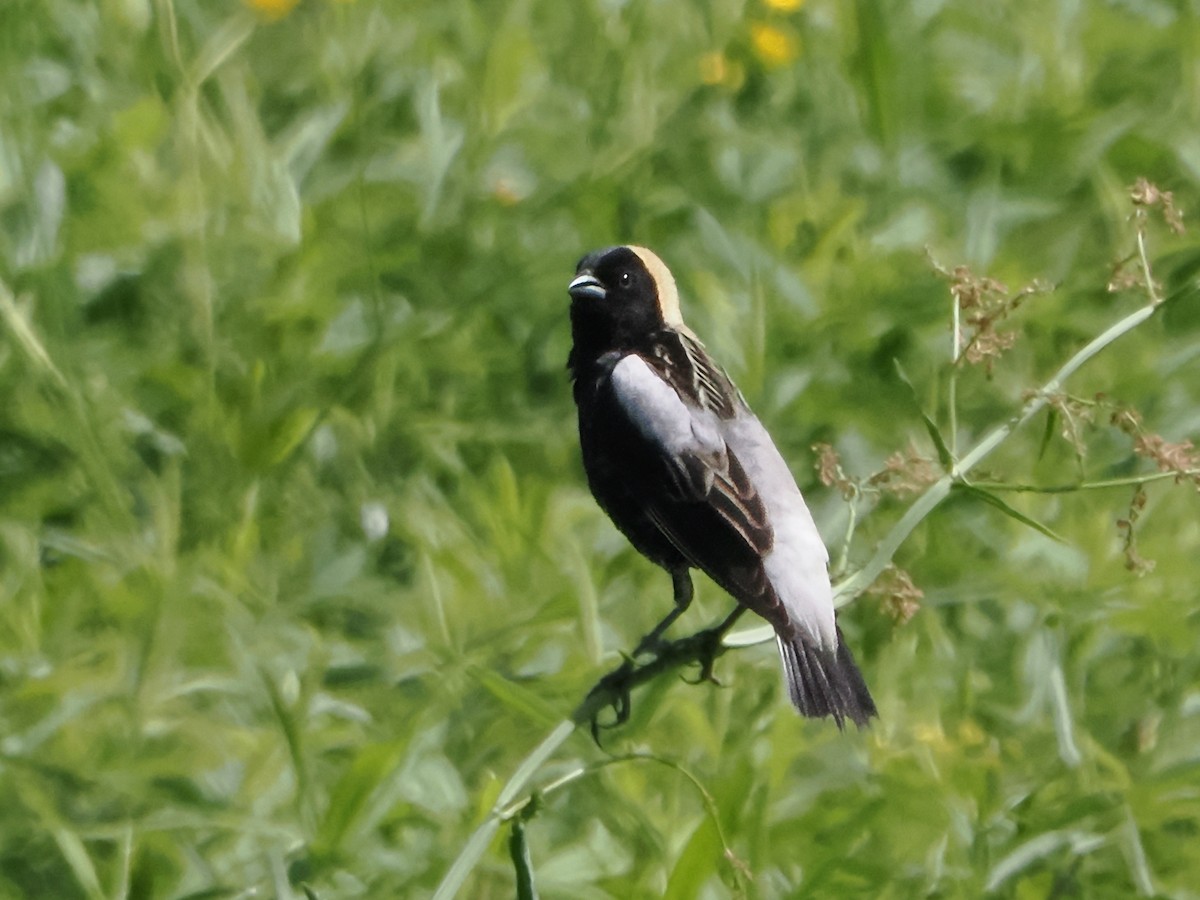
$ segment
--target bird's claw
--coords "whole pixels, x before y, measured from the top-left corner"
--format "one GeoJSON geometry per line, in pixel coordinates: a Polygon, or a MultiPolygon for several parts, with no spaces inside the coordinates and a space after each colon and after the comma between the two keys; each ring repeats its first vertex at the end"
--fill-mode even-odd
{"type": "Polygon", "coordinates": [[[721,625],[675,641],[667,641],[654,634],[644,637],[632,654],[625,655],[621,664],[598,681],[585,699],[585,706],[593,710],[588,718],[593,739],[600,746],[600,731],[616,728],[625,724],[630,718],[632,689],[647,670],[655,670],[687,660],[699,664],[699,673],[695,680],[683,679],[691,684],[711,683],[718,686],[724,686],[714,673],[715,662],[724,650],[722,639],[729,627],[727,622],[721,625]],[[635,658],[646,653],[652,653],[655,659],[640,666],[635,658]],[[612,709],[612,721],[601,722],[601,712],[612,709]]]}
{"type": "Polygon", "coordinates": [[[605,695],[604,702],[592,715],[590,721],[590,728],[593,739],[597,745],[601,745],[600,735],[601,729],[611,729],[619,727],[628,721],[631,708],[631,691],[628,680],[633,671],[634,665],[631,658],[626,658],[622,664],[600,680],[588,695],[588,700],[597,695],[605,695]],[[611,708],[614,714],[613,722],[605,723],[600,722],[600,712],[607,708],[611,708]]]}
{"type": "Polygon", "coordinates": [[[681,676],[681,679],[687,684],[695,686],[705,683],[709,683],[721,687],[725,687],[724,682],[714,675],[714,668],[713,661],[709,660],[701,663],[701,669],[697,676],[693,679],[681,676]]]}
{"type": "Polygon", "coordinates": [[[721,651],[721,644],[725,629],[721,628],[713,628],[697,633],[693,638],[697,646],[697,653],[696,658],[700,668],[700,672],[694,680],[684,679],[687,683],[696,685],[704,683],[711,683],[718,686],[724,685],[714,674],[715,662],[721,651]]]}

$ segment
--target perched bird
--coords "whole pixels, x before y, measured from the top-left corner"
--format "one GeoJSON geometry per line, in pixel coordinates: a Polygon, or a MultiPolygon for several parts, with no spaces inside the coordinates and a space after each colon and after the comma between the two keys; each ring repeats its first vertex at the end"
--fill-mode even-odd
{"type": "Polygon", "coordinates": [[[803,715],[865,724],[877,709],[835,620],[826,549],[787,464],[737,388],[682,320],[675,280],[659,256],[640,246],[617,246],[596,251],[581,259],[569,287],[573,345],[569,359],[583,458],[589,486],[598,503],[641,554],[671,573],[676,606],[638,649],[649,648],[692,600],[691,568],[699,568],[741,604],[727,623],[748,608],[774,625],[789,697],[803,715]]]}

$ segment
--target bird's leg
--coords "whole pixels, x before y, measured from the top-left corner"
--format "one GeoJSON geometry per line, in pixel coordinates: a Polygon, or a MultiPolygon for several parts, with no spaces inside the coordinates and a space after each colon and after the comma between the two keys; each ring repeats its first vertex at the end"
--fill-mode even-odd
{"type": "Polygon", "coordinates": [[[723,637],[729,630],[748,609],[739,603],[730,614],[717,626],[710,630],[716,632],[718,637],[723,637]]]}
{"type": "Polygon", "coordinates": [[[693,583],[688,568],[684,567],[671,570],[675,605],[672,611],[651,630],[639,643],[633,653],[634,658],[644,653],[652,653],[658,651],[661,636],[670,626],[691,604],[694,593],[693,583]]]}
{"type": "MultiPolygon", "coordinates": [[[[661,671],[695,661],[702,669],[695,683],[709,681],[719,684],[713,673],[714,662],[723,651],[722,638],[746,609],[739,605],[717,626],[674,641],[662,641],[660,635],[687,606],[679,606],[640,643],[637,654],[649,648],[655,655],[653,659],[640,665],[627,656],[621,665],[607,674],[595,685],[573,717],[576,722],[589,722],[594,740],[599,746],[601,730],[619,727],[629,719],[632,689],[661,671]],[[612,722],[600,722],[600,712],[606,709],[612,709],[612,722]]],[[[677,596],[686,601],[691,600],[691,581],[684,569],[681,576],[675,576],[677,596]]]]}
{"type": "Polygon", "coordinates": [[[691,639],[697,642],[697,660],[702,668],[694,684],[709,681],[715,684],[721,684],[713,673],[715,661],[722,651],[722,641],[724,636],[746,610],[740,603],[721,623],[714,627],[697,633],[691,639]]]}
{"type": "MultiPolygon", "coordinates": [[[[645,653],[652,653],[658,656],[664,646],[661,636],[680,615],[688,608],[693,598],[693,585],[688,568],[671,569],[675,605],[672,611],[661,621],[640,641],[631,657],[627,657],[621,665],[603,677],[592,690],[585,701],[585,706],[597,698],[602,700],[590,715],[590,722],[593,738],[599,746],[601,729],[615,728],[625,723],[629,718],[631,702],[630,696],[635,673],[634,658],[645,653]],[[601,723],[599,719],[600,709],[611,708],[615,717],[611,723],[601,723]]],[[[657,659],[645,665],[651,667],[664,661],[657,659]]]]}

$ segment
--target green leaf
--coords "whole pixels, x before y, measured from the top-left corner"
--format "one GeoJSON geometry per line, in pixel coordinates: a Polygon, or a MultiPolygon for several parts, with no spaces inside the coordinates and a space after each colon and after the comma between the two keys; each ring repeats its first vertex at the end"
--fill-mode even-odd
{"type": "Polygon", "coordinates": [[[307,768],[304,757],[303,742],[304,731],[297,719],[283,691],[266,668],[259,666],[259,676],[268,694],[272,709],[284,736],[296,778],[298,795],[302,798],[306,795],[308,787],[307,768]]]}
{"type": "Polygon", "coordinates": [[[198,86],[207,80],[226,62],[237,53],[254,32],[256,23],[253,15],[243,10],[229,17],[223,24],[212,30],[191,66],[190,79],[193,85],[198,86]]]}
{"type": "Polygon", "coordinates": [[[985,890],[992,893],[1010,879],[1033,866],[1068,849],[1071,855],[1078,857],[1092,852],[1103,846],[1108,841],[1103,836],[1080,829],[1043,832],[1027,841],[996,863],[989,874],[985,890]]]}
{"type": "Polygon", "coordinates": [[[550,726],[558,723],[562,717],[537,694],[508,679],[494,671],[473,665],[468,667],[469,674],[494,696],[511,709],[528,716],[543,725],[550,726]]]}
{"type": "Polygon", "coordinates": [[[520,108],[534,99],[536,85],[540,79],[541,69],[538,47],[525,23],[513,21],[501,27],[492,43],[487,58],[481,96],[488,124],[492,133],[499,133],[520,108]]]}
{"type": "Polygon", "coordinates": [[[289,410],[278,417],[265,423],[254,421],[247,423],[242,437],[240,449],[247,465],[258,470],[266,470],[283,462],[308,436],[320,416],[320,410],[313,408],[303,407],[289,410]]]}
{"type": "Polygon", "coordinates": [[[1067,544],[1066,540],[1047,526],[1037,521],[1015,509],[998,496],[990,492],[972,485],[963,483],[955,483],[954,490],[964,492],[985,502],[1012,518],[1052,539],[1058,543],[1067,544]]]}
{"type": "Polygon", "coordinates": [[[722,858],[722,846],[715,822],[711,817],[706,817],[695,829],[670,874],[664,897],[670,900],[679,900],[700,896],[704,885],[716,874],[716,862],[722,858]]]}
{"type": "Polygon", "coordinates": [[[397,773],[404,752],[408,745],[406,740],[365,747],[342,775],[334,789],[314,843],[314,852],[318,855],[338,852],[348,838],[352,838],[370,805],[370,800],[388,780],[397,773]]]}
{"type": "Polygon", "coordinates": [[[954,461],[949,449],[935,422],[922,408],[917,392],[912,382],[907,375],[902,365],[898,359],[893,360],[899,377],[910,390],[915,407],[920,415],[930,437],[935,446],[939,460],[944,470],[950,471],[954,465],[954,461]]]}
{"type": "Polygon", "coordinates": [[[1058,413],[1056,409],[1051,406],[1048,410],[1044,431],[1040,441],[1037,456],[1039,462],[1043,457],[1056,431],[1056,427],[1058,418],[1058,413]]]}

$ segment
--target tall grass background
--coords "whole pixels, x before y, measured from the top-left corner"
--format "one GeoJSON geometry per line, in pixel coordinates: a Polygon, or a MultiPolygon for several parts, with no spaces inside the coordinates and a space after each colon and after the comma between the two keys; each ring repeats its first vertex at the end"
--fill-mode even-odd
{"type": "MultiPolygon", "coordinates": [[[[892,597],[864,594],[841,620],[880,706],[879,723],[859,734],[800,719],[788,709],[770,644],[724,655],[717,688],[663,676],[634,695],[631,721],[597,746],[580,730],[536,772],[513,867],[504,824],[464,873],[463,897],[508,897],[528,878],[543,897],[1196,897],[1200,873],[1200,631],[1196,581],[1200,499],[1187,479],[1131,484],[1160,470],[1135,433],[1109,424],[1111,410],[1137,409],[1143,432],[1180,447],[1200,431],[1200,318],[1195,231],[1176,235],[1156,205],[1134,220],[1129,187],[1147,177],[1188,214],[1200,199],[1200,12],[1192,2],[843,3],[832,0],[305,2],[8,0],[0,8],[0,652],[0,897],[426,897],[434,892],[523,760],[670,604],[670,579],[634,554],[591,501],[581,474],[567,374],[567,282],[584,251],[625,240],[655,247],[678,275],[687,317],[769,426],[838,556],[850,508],[813,470],[815,442],[832,444],[849,474],[866,478],[898,451],[939,463],[923,411],[953,449],[971,447],[1089,340],[1148,300],[1136,283],[1117,291],[1141,227],[1163,307],[1082,369],[1065,387],[1078,400],[1019,429],[974,476],[993,485],[1068,486],[1123,479],[1122,487],[1002,494],[1007,510],[958,491],[921,523],[894,558],[923,594],[912,618],[899,622],[892,597]],[[1047,283],[998,326],[1016,341],[991,367],[951,366],[951,287],[931,260],[1020,286],[1047,283]]],[[[848,571],[863,563],[913,499],[892,494],[860,501],[848,571]]],[[[680,631],[716,622],[730,601],[706,581],[680,631]]]]}

